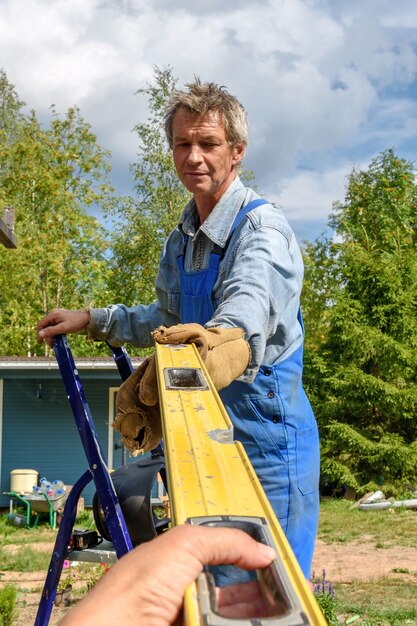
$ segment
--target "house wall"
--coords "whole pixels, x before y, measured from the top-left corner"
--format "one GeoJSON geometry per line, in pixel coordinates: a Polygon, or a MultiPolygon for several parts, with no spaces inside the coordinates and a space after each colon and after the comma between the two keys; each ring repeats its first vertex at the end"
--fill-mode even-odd
{"type": "MultiPolygon", "coordinates": [[[[10,472],[14,469],[36,469],[39,473],[39,477],[45,476],[50,480],[58,479],[67,484],[74,484],[88,466],[81,442],[63,384],[58,371],[10,371],[0,371],[0,440],[1,444],[0,461],[0,494],[10,490],[10,472]],[[41,384],[41,397],[36,397],[41,384]],[[1,405],[1,394],[4,400],[1,405]]],[[[108,447],[109,395],[109,387],[117,387],[120,383],[120,378],[117,372],[82,371],[80,375],[83,387],[92,415],[104,457],[107,463],[108,447]]],[[[95,486],[91,482],[83,491],[86,505],[90,505],[95,491],[95,486]]],[[[8,506],[9,497],[0,495],[0,507],[8,506]]]]}

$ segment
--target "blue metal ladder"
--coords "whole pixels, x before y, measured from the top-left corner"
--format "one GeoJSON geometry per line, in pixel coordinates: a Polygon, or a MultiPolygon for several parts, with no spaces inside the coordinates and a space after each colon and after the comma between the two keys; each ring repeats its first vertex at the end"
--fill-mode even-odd
{"type": "MultiPolygon", "coordinates": [[[[85,487],[93,480],[101,503],[108,528],[117,557],[121,557],[133,548],[131,540],[98,438],[94,423],[69,346],[65,336],[54,337],[55,354],[88,463],[88,468],[75,484],[69,493],[59,527],[34,626],[48,626],[63,566],[75,521],[78,501],[85,487]]],[[[133,371],[131,362],[124,348],[115,348],[110,346],[122,380],[126,379],[133,371]]]]}

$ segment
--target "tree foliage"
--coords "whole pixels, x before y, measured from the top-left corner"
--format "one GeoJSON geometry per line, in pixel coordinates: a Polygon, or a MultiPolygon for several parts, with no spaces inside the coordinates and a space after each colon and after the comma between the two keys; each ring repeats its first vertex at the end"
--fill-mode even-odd
{"type": "MultiPolygon", "coordinates": [[[[136,197],[116,198],[108,181],[109,157],[75,106],[60,117],[52,106],[52,120],[48,128],[43,128],[34,112],[24,113],[24,105],[4,72],[0,71],[0,207],[13,206],[16,211],[17,250],[0,249],[0,352],[11,355],[40,355],[45,348],[35,344],[36,322],[52,307],[101,306],[109,302],[144,303],[152,301],[160,251],[190,196],[178,179],[162,125],[165,103],[177,82],[170,67],[154,69],[154,82],[137,93],[148,99],[148,118],[135,127],[139,145],[137,162],[132,167],[136,197]],[[104,228],[85,211],[92,204],[102,208],[113,221],[110,258],[104,228]]],[[[387,150],[374,159],[367,170],[354,169],[349,176],[345,200],[334,207],[330,222],[335,236],[304,245],[306,277],[302,303],[306,326],[305,381],[319,424],[322,443],[322,473],[334,482],[364,490],[384,481],[387,486],[414,482],[417,471],[417,347],[417,190],[413,164],[398,157],[393,150],[387,150]]],[[[76,354],[94,354],[104,348],[76,337],[71,342],[76,354]]]]}
{"type": "Polygon", "coordinates": [[[322,435],[322,472],[336,482],[364,488],[380,483],[404,483],[415,480],[417,469],[417,425],[415,419],[417,411],[417,190],[413,164],[397,157],[393,150],[387,150],[374,159],[367,170],[354,169],[349,176],[345,201],[335,208],[330,221],[336,235],[332,240],[323,238],[305,247],[306,273],[306,289],[304,295],[308,341],[306,347],[306,384],[310,392],[322,435]]]}
{"type": "MultiPolygon", "coordinates": [[[[104,255],[106,246],[103,229],[93,217],[87,216],[86,206],[103,203],[111,191],[107,179],[108,166],[106,153],[100,148],[94,135],[77,108],[70,108],[62,119],[52,107],[52,121],[48,129],[43,129],[33,111],[26,115],[21,112],[23,106],[3,72],[0,78],[0,111],[7,111],[0,121],[0,202],[2,206],[14,206],[16,213],[15,229],[19,244],[17,250],[0,249],[0,345],[2,354],[32,356],[46,349],[37,345],[35,339],[37,321],[50,309],[56,307],[79,308],[95,302],[99,293],[102,300],[106,265],[104,255]]],[[[75,352],[92,354],[97,349],[90,343],[74,340],[75,352]]]]}
{"type": "Polygon", "coordinates": [[[171,152],[165,137],[163,116],[166,101],[178,82],[173,75],[172,67],[162,68],[154,67],[154,82],[136,92],[141,96],[146,96],[148,103],[148,117],[146,121],[137,124],[134,129],[139,139],[138,160],[131,168],[135,184],[136,198],[127,198],[113,209],[112,213],[115,219],[112,240],[112,249],[110,287],[113,293],[114,301],[129,305],[152,302],[155,298],[154,286],[158,265],[158,261],[165,239],[177,223],[181,211],[190,196],[177,177],[171,152]]]}

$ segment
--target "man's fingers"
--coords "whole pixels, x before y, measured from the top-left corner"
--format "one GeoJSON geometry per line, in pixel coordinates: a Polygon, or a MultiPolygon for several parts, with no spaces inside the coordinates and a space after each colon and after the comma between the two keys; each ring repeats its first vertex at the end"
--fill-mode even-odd
{"type": "Polygon", "coordinates": [[[75,333],[85,328],[89,322],[89,312],[86,310],[77,310],[55,309],[42,318],[38,324],[37,337],[38,344],[45,340],[51,347],[53,337],[59,334],[75,333]]]}
{"type": "Polygon", "coordinates": [[[42,339],[50,338],[56,335],[57,334],[63,334],[65,331],[65,324],[63,323],[57,323],[55,324],[42,329],[38,330],[38,336],[42,339]]]}
{"type": "Polygon", "coordinates": [[[277,556],[275,550],[269,546],[263,544],[256,541],[243,531],[235,529],[213,528],[211,530],[217,533],[216,540],[211,544],[204,543],[202,549],[210,554],[202,555],[202,562],[212,565],[228,564],[232,564],[243,569],[253,569],[265,567],[271,563],[277,556]]]}
{"type": "Polygon", "coordinates": [[[58,334],[64,334],[65,330],[63,328],[64,324],[60,320],[59,313],[53,311],[46,316],[38,323],[37,338],[38,343],[41,343],[44,339],[51,347],[52,343],[52,337],[58,334]]]}

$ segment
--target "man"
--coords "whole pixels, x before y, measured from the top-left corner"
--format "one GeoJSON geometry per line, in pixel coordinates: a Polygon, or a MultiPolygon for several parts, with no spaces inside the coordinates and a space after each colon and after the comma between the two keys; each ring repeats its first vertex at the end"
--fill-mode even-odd
{"type": "Polygon", "coordinates": [[[178,176],[194,197],[184,209],[177,228],[169,235],[161,255],[156,285],[157,301],[150,305],[139,305],[131,308],[121,305],[87,311],[52,310],[39,324],[38,341],[45,339],[50,343],[52,335],[79,331],[88,327],[90,338],[106,340],[115,345],[127,342],[143,346],[152,346],[151,332],[161,324],[168,328],[178,324],[198,323],[206,334],[227,332],[227,329],[242,329],[250,350],[226,350],[212,371],[216,373],[227,367],[234,358],[232,382],[219,392],[234,426],[234,437],[242,442],[305,575],[309,577],[318,520],[319,443],[316,422],[302,385],[303,330],[300,305],[303,271],[301,254],[293,233],[281,211],[244,186],[237,175],[247,144],[247,124],[244,110],[240,103],[223,88],[211,83],[203,84],[198,80],[183,91],[174,92],[166,109],[166,131],[178,176]]]}

